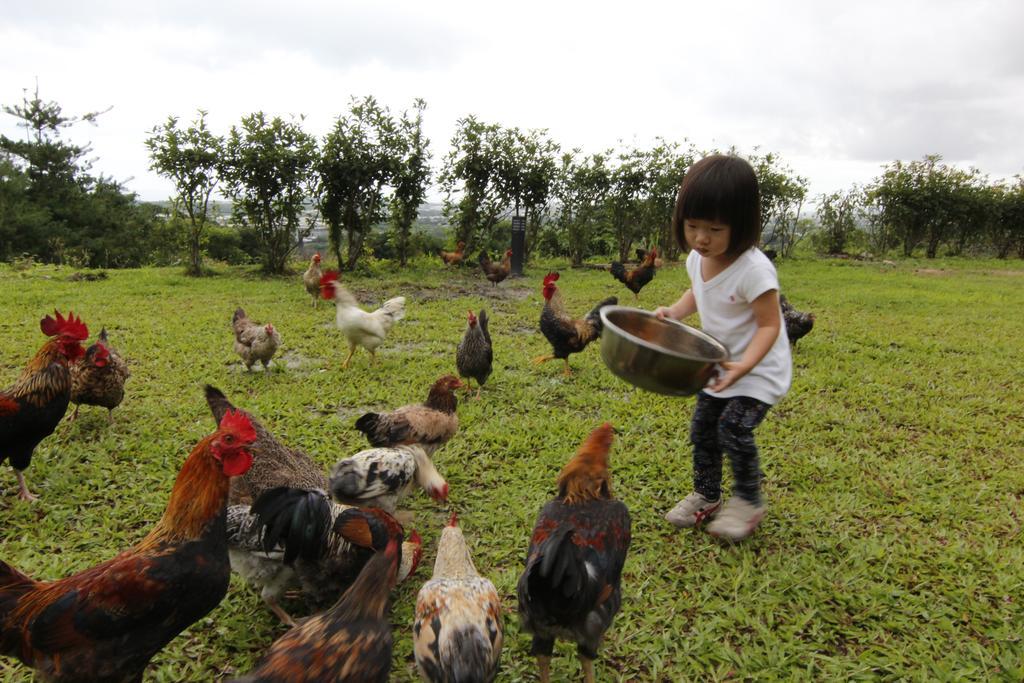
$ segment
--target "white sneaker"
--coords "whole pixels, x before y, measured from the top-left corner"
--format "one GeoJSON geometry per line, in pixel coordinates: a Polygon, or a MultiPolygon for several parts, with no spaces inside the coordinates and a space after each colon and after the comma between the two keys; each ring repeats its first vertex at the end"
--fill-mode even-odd
{"type": "Polygon", "coordinates": [[[675,526],[681,528],[692,528],[703,522],[714,518],[721,506],[722,502],[721,497],[713,502],[697,492],[692,492],[665,515],[665,519],[675,526]]]}
{"type": "Polygon", "coordinates": [[[762,503],[759,507],[737,496],[732,496],[727,501],[721,511],[707,528],[708,534],[735,542],[740,541],[750,536],[759,524],[765,513],[767,507],[762,503]]]}

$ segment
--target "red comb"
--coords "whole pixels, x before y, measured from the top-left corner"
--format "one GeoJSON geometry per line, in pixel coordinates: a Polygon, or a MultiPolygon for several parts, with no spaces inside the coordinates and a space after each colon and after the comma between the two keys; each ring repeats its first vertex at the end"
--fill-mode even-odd
{"type": "Polygon", "coordinates": [[[257,434],[248,416],[241,411],[233,410],[228,410],[224,415],[220,422],[219,427],[220,431],[227,431],[234,432],[237,437],[244,443],[251,443],[256,440],[257,434]]]}
{"type": "Polygon", "coordinates": [[[40,327],[42,332],[47,336],[54,336],[59,335],[66,338],[75,340],[82,341],[88,338],[88,330],[86,325],[70,311],[66,319],[57,311],[55,310],[56,319],[48,315],[40,321],[40,327]]]}
{"type": "Polygon", "coordinates": [[[559,279],[559,272],[551,272],[543,279],[543,284],[545,287],[551,284],[559,279]]]}
{"type": "Polygon", "coordinates": [[[408,541],[416,545],[422,545],[422,540],[420,536],[416,530],[412,530],[409,535],[408,541]]]}
{"type": "Polygon", "coordinates": [[[327,270],[322,276],[320,280],[320,287],[333,283],[338,280],[339,271],[331,270],[327,270]]]}

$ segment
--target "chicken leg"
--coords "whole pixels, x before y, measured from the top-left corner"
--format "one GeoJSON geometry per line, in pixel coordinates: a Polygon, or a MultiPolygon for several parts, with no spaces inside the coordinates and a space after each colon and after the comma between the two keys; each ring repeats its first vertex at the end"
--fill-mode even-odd
{"type": "Polygon", "coordinates": [[[584,679],[585,683],[595,683],[596,679],[595,678],[593,660],[582,656],[579,657],[584,674],[584,679]]]}
{"type": "Polygon", "coordinates": [[[23,472],[19,470],[15,470],[15,471],[19,486],[19,498],[26,501],[31,502],[38,500],[38,497],[30,492],[27,486],[23,472]]]}
{"type": "Polygon", "coordinates": [[[538,656],[537,660],[539,672],[539,677],[540,683],[549,683],[550,677],[550,668],[551,656],[538,656]]]}
{"type": "Polygon", "coordinates": [[[349,353],[342,365],[343,368],[348,368],[350,361],[353,356],[355,349],[354,345],[350,344],[349,353]]]}

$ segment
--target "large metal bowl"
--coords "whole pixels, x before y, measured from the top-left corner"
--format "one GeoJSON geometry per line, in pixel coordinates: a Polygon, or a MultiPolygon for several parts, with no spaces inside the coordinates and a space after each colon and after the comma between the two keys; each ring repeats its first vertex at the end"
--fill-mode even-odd
{"type": "Polygon", "coordinates": [[[713,374],[715,364],[727,360],[728,352],[720,342],[704,332],[672,320],[659,320],[652,312],[621,306],[608,306],[601,309],[600,314],[604,326],[600,348],[603,361],[614,374],[627,382],[643,389],[666,395],[687,396],[695,394],[702,389],[713,374]]]}

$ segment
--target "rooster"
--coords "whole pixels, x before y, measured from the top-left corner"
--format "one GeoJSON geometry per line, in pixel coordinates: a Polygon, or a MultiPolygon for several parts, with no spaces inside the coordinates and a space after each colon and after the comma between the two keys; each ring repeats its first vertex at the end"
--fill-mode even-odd
{"type": "MultiPolygon", "coordinates": [[[[476,397],[479,398],[482,387],[492,372],[493,356],[492,344],[488,329],[488,317],[485,310],[481,310],[478,317],[470,310],[468,314],[468,323],[463,338],[456,349],[456,365],[460,376],[467,379],[475,379],[478,385],[476,397]]],[[[467,380],[466,390],[471,392],[471,386],[467,380]]]]}
{"type": "Polygon", "coordinates": [[[390,672],[393,646],[391,627],[386,615],[391,587],[395,585],[401,551],[397,539],[392,538],[363,568],[355,582],[330,609],[309,619],[277,640],[253,671],[232,683],[319,683],[327,681],[342,683],[387,683],[390,672]]]}
{"type": "Polygon", "coordinates": [[[656,272],[656,261],[659,255],[655,248],[645,252],[641,264],[637,267],[627,271],[623,263],[614,260],[610,266],[610,271],[613,277],[624,284],[634,295],[637,301],[640,290],[652,280],[656,272]]]}
{"type": "MultiPolygon", "coordinates": [[[[295,621],[280,605],[279,598],[289,589],[300,589],[302,596],[313,605],[331,604],[354,578],[371,554],[361,549],[367,547],[346,536],[327,535],[327,531],[352,507],[332,503],[327,496],[328,480],[321,468],[304,452],[284,446],[256,419],[247,414],[258,436],[250,449],[256,459],[246,474],[233,480],[228,515],[229,554],[232,568],[248,582],[261,590],[261,596],[268,608],[286,624],[294,625],[295,621]],[[268,528],[280,529],[282,519],[293,520],[308,532],[310,537],[297,545],[293,535],[285,534],[281,547],[264,547],[268,528]]],[[[217,388],[206,386],[206,400],[215,420],[236,409],[217,388]]],[[[412,534],[403,549],[403,578],[413,571],[420,555],[420,541],[412,534]]],[[[390,516],[380,511],[381,523],[398,525],[390,516]]]]}
{"type": "Polygon", "coordinates": [[[370,313],[361,309],[355,299],[338,281],[337,271],[328,271],[321,279],[320,285],[323,298],[335,301],[337,310],[336,315],[336,324],[346,337],[349,347],[349,353],[342,365],[346,369],[358,345],[369,351],[372,359],[376,361],[375,350],[383,342],[394,323],[404,317],[406,298],[401,296],[387,300],[380,308],[370,313]]]}
{"type": "Polygon", "coordinates": [[[545,302],[540,319],[540,329],[551,345],[554,354],[535,358],[534,363],[542,363],[552,359],[562,359],[564,363],[564,375],[571,375],[568,359],[569,355],[583,350],[589,343],[601,336],[603,325],[600,316],[600,310],[606,306],[618,304],[617,297],[610,297],[600,302],[583,319],[572,319],[565,310],[560,291],[554,283],[560,278],[558,272],[551,272],[544,279],[542,292],[545,302]]]}
{"type": "Polygon", "coordinates": [[[322,275],[320,266],[321,260],[321,256],[318,251],[311,258],[309,266],[302,276],[303,283],[306,290],[312,298],[314,308],[318,307],[320,296],[320,282],[322,275]]]}
{"type": "Polygon", "coordinates": [[[444,478],[440,475],[423,447],[417,444],[367,449],[340,461],[333,468],[330,479],[330,491],[333,498],[342,503],[364,506],[369,505],[394,514],[398,503],[408,492],[414,480],[433,499],[442,502],[447,500],[449,487],[444,478]]]}
{"type": "Polygon", "coordinates": [[[787,335],[791,345],[795,345],[797,341],[808,334],[813,328],[816,318],[815,313],[806,313],[796,310],[790,303],[785,296],[780,294],[780,304],[784,323],[787,335]]]}
{"type": "Polygon", "coordinates": [[[509,276],[511,268],[511,262],[512,250],[508,249],[504,254],[502,261],[497,264],[491,261],[485,251],[481,251],[478,259],[480,266],[484,273],[486,278],[495,286],[509,276]]]}
{"type": "Polygon", "coordinates": [[[472,560],[466,541],[453,513],[447,527],[442,531],[432,578],[423,585],[417,597],[413,630],[415,659],[423,678],[433,683],[447,683],[451,681],[493,682],[497,674],[503,641],[503,626],[500,600],[493,583],[479,575],[472,560]]]}
{"type": "Polygon", "coordinates": [[[613,427],[607,422],[591,433],[558,476],[558,495],[542,508],[533,531],[524,571],[517,584],[520,621],[524,630],[533,634],[531,653],[537,656],[541,682],[549,681],[551,655],[556,637],[574,639],[587,683],[594,682],[593,661],[605,633],[621,605],[621,574],[631,539],[630,515],[626,506],[612,496],[607,454],[613,439],[613,427]]]}
{"type": "Polygon", "coordinates": [[[371,446],[393,446],[401,444],[421,444],[429,455],[453,437],[458,428],[458,419],[456,414],[457,402],[455,391],[463,386],[460,380],[452,375],[444,375],[433,384],[424,403],[404,406],[388,413],[366,413],[356,421],[355,428],[364,433],[371,446]]]}
{"type": "Polygon", "coordinates": [[[197,444],[182,466],[161,519],[142,541],[112,559],[72,576],[52,582],[36,581],[0,561],[0,652],[36,669],[44,680],[65,683],[90,681],[115,683],[140,681],[149,660],[177,635],[216,607],[227,592],[230,574],[225,529],[225,513],[230,477],[245,473],[253,459],[247,448],[257,436],[246,416],[228,412],[215,432],[197,444]]]}
{"type": "Polygon", "coordinates": [[[264,325],[250,320],[242,308],[237,308],[233,315],[232,326],[235,336],[234,350],[241,358],[247,369],[251,371],[252,366],[258,363],[262,363],[265,370],[269,370],[269,363],[279,347],[281,340],[280,336],[271,323],[264,325]]]}
{"type": "Polygon", "coordinates": [[[84,357],[70,365],[71,383],[71,402],[77,404],[70,420],[77,419],[79,407],[83,404],[108,408],[108,422],[113,422],[112,410],[120,404],[124,396],[124,384],[131,374],[127,364],[115,350],[110,346],[105,328],[102,328],[98,337],[97,342],[86,349],[84,357]]]}
{"type": "Polygon", "coordinates": [[[82,357],[85,352],[81,342],[89,337],[87,326],[70,311],[67,319],[55,310],[56,318],[47,315],[40,322],[41,331],[49,338],[29,362],[13,385],[0,391],[0,464],[7,458],[15,471],[19,487],[19,497],[30,502],[38,498],[28,490],[23,471],[29,466],[34,449],[43,439],[51,434],[63,418],[71,398],[71,377],[68,364],[82,357]]]}
{"type": "Polygon", "coordinates": [[[458,241],[455,252],[449,252],[442,250],[439,251],[440,258],[446,266],[457,266],[462,264],[464,260],[464,250],[466,245],[464,241],[458,241]]]}

